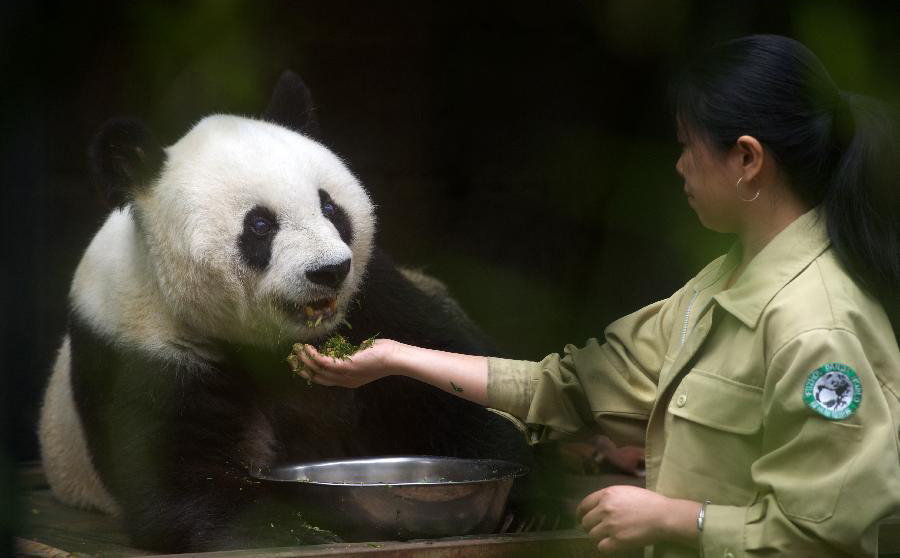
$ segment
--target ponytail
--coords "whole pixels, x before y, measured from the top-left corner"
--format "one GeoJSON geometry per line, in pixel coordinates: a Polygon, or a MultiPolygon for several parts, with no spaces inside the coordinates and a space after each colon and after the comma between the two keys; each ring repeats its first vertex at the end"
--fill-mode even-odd
{"type": "Polygon", "coordinates": [[[833,134],[837,156],[832,179],[822,202],[826,211],[828,232],[833,246],[842,261],[861,284],[888,304],[890,297],[897,298],[900,291],[900,192],[900,180],[900,141],[898,137],[897,116],[881,102],[866,96],[842,92],[834,116],[833,134]]]}

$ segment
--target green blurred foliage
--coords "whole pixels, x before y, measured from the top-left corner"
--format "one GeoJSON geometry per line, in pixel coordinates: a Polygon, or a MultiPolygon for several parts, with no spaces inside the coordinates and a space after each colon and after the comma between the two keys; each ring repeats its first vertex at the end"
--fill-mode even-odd
{"type": "Polygon", "coordinates": [[[267,95],[266,75],[271,69],[260,63],[264,58],[260,36],[264,31],[252,17],[254,11],[248,3],[237,0],[208,0],[183,4],[148,2],[132,4],[133,20],[138,23],[134,43],[136,64],[130,83],[148,85],[156,94],[157,114],[176,115],[190,120],[210,109],[194,106],[195,100],[225,101],[237,111],[251,112],[264,103],[267,95]]]}

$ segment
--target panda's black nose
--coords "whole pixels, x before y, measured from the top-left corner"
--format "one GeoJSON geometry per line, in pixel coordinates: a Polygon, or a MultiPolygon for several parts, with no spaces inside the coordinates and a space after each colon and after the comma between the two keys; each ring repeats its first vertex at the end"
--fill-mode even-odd
{"type": "Polygon", "coordinates": [[[333,288],[338,288],[342,283],[349,272],[351,264],[351,260],[349,258],[339,263],[325,265],[305,272],[307,278],[314,283],[333,288]]]}

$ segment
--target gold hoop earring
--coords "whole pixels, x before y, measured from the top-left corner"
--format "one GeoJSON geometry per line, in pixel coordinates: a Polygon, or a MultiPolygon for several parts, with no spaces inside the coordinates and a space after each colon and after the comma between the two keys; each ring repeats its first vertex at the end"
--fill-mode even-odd
{"type": "Polygon", "coordinates": [[[761,190],[757,190],[756,194],[752,198],[748,199],[742,197],[739,188],[742,181],[744,177],[740,177],[736,184],[736,191],[738,196],[741,201],[746,202],[753,202],[759,197],[761,190]]]}

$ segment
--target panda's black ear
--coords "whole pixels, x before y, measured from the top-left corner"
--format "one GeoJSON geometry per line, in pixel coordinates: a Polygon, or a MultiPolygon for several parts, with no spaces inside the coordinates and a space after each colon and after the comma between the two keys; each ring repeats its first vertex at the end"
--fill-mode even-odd
{"type": "Polygon", "coordinates": [[[149,186],[158,175],[165,160],[165,152],[142,122],[132,118],[118,118],[107,121],[93,139],[89,150],[94,182],[104,200],[112,207],[117,207],[130,200],[139,191],[149,186]]]}
{"type": "Polygon", "coordinates": [[[299,75],[290,70],[286,70],[282,73],[275,87],[270,101],[262,116],[264,120],[278,124],[305,135],[312,136],[318,136],[318,124],[314,114],[314,107],[310,91],[299,75]]]}

